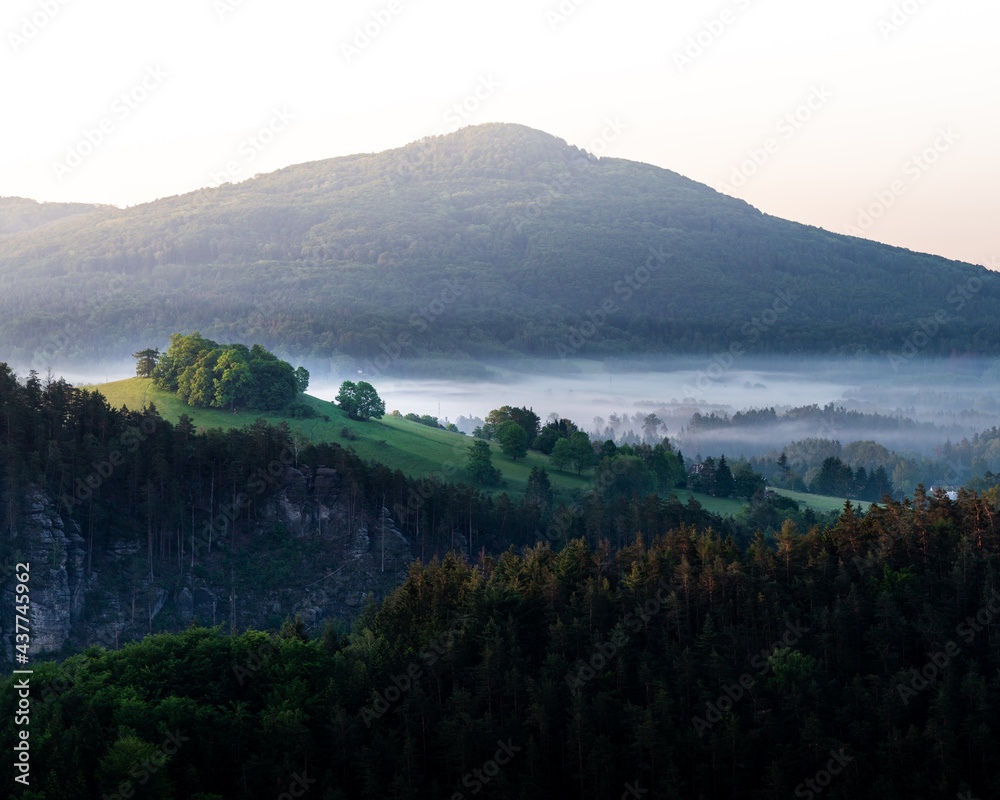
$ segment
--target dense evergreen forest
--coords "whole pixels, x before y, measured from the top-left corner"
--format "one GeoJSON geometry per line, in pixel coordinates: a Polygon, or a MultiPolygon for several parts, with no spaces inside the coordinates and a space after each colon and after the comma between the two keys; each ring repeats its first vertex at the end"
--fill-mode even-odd
{"type": "MultiPolygon", "coordinates": [[[[0,242],[0,341],[15,362],[41,367],[85,360],[128,357],[131,342],[163,342],[173,331],[198,329],[217,341],[255,340],[286,358],[373,362],[384,355],[389,369],[399,369],[406,359],[449,356],[448,369],[458,369],[457,355],[483,360],[516,354],[556,358],[609,358],[658,353],[890,353],[902,361],[916,354],[1000,353],[1000,326],[993,311],[1000,296],[1000,278],[985,269],[779,220],[667,170],[614,158],[598,158],[547,134],[516,125],[488,124],[413,143],[405,148],[292,166],[254,179],[123,209],[37,208],[0,242]]],[[[31,206],[27,201],[9,200],[10,208],[31,206]]]]}
{"type": "MultiPolygon", "coordinates": [[[[622,547],[576,539],[555,551],[546,544],[469,561],[457,555],[414,566],[406,583],[380,606],[371,605],[348,636],[331,628],[312,641],[290,620],[278,634],[248,632],[234,637],[205,627],[146,639],[114,653],[95,648],[62,662],[35,665],[31,734],[37,771],[31,788],[13,795],[34,800],[89,800],[102,794],[157,798],[274,798],[294,787],[321,798],[552,797],[607,798],[640,791],[657,798],[922,798],[1000,796],[998,769],[1000,682],[992,620],[1000,610],[996,495],[891,502],[859,519],[848,506],[833,527],[804,531],[786,525],[773,546],[760,537],[743,549],[712,531],[674,524],[647,525],[622,547]]],[[[13,722],[6,718],[0,738],[8,753],[14,742],[13,722]]],[[[14,707],[13,681],[0,685],[5,708],[14,707]]]]}

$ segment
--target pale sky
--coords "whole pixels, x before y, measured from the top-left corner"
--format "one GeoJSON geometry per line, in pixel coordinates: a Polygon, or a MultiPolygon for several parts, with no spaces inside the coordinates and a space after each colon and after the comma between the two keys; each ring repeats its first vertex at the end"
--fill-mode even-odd
{"type": "Polygon", "coordinates": [[[503,3],[450,0],[376,0],[370,3],[299,0],[6,0],[0,13],[0,196],[131,205],[307,161],[398,147],[428,134],[486,122],[515,122],[541,129],[588,150],[662,166],[746,200],[767,214],[1000,269],[997,187],[1000,182],[1000,5],[994,0],[730,0],[683,2],[639,0],[508,0],[503,3]]]}

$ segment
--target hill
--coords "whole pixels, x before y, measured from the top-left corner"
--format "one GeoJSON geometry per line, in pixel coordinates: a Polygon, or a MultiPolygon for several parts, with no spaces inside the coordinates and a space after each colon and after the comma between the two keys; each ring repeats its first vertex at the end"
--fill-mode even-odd
{"type": "Polygon", "coordinates": [[[43,202],[17,197],[0,197],[0,237],[27,231],[35,231],[55,221],[80,214],[84,214],[111,207],[92,204],[43,202]]]}
{"type": "MultiPolygon", "coordinates": [[[[258,419],[264,419],[274,425],[284,423],[311,443],[332,442],[351,448],[363,459],[380,463],[415,479],[434,477],[447,482],[470,482],[464,472],[468,451],[474,441],[471,437],[434,428],[387,414],[382,419],[363,422],[350,419],[336,404],[308,395],[302,396],[303,401],[314,408],[319,416],[312,419],[292,419],[275,412],[217,410],[191,407],[174,394],[156,388],[149,378],[132,378],[84,388],[99,391],[112,407],[139,410],[153,404],[161,416],[173,422],[187,415],[198,429],[237,428],[251,425],[258,419]]],[[[516,462],[504,455],[496,443],[490,442],[493,464],[502,470],[504,482],[500,489],[516,497],[524,493],[532,466],[546,468],[558,500],[569,501],[572,490],[588,491],[593,485],[593,472],[582,476],[554,468],[549,457],[533,450],[516,462]]],[[[676,490],[682,503],[692,497],[708,511],[726,516],[737,513],[744,504],[738,500],[719,498],[686,490],[676,490]]],[[[844,499],[786,492],[781,492],[820,512],[841,509],[844,499]]]]}
{"type": "Polygon", "coordinates": [[[399,367],[403,358],[444,356],[452,370],[462,357],[484,360],[513,354],[604,357],[728,350],[807,353],[900,351],[915,331],[922,333],[915,349],[924,354],[1000,353],[1000,324],[992,310],[1000,297],[1000,277],[986,269],[835,234],[762,214],[747,204],[662,168],[615,158],[598,158],[547,134],[518,125],[475,126],[378,154],[363,154],[291,166],[250,180],[124,209],[102,207],[0,239],[0,347],[11,361],[58,368],[72,358],[125,358],[136,348],[163,345],[174,330],[197,330],[219,341],[251,341],[316,368],[344,358],[399,367]]]}

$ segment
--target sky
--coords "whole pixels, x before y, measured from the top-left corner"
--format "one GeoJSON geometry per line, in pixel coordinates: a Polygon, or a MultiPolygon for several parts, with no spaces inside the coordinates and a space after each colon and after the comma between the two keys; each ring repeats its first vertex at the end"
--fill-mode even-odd
{"type": "Polygon", "coordinates": [[[7,0],[0,12],[0,94],[0,196],[131,205],[254,176],[292,164],[401,146],[422,137],[485,122],[517,122],[552,134],[601,156],[625,158],[666,168],[745,200],[765,213],[877,241],[1000,269],[997,186],[1000,181],[1000,50],[996,45],[1000,6],[995,0],[722,0],[679,3],[645,0],[508,0],[502,4],[460,0],[383,0],[333,3],[310,0],[7,0]]]}

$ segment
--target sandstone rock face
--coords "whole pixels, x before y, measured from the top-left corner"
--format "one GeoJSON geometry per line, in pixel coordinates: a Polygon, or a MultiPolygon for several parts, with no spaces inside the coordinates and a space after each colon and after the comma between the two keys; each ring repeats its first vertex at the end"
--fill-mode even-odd
{"type": "MultiPolygon", "coordinates": [[[[318,636],[328,620],[349,620],[360,612],[369,596],[382,597],[404,579],[413,560],[412,546],[386,508],[374,516],[344,496],[340,475],[333,469],[288,466],[264,498],[213,541],[211,552],[198,552],[193,560],[188,546],[182,559],[175,555],[169,563],[154,558],[150,568],[145,540],[118,534],[91,557],[89,576],[87,546],[78,524],[42,492],[32,488],[23,494],[21,512],[10,541],[17,561],[30,561],[31,656],[77,649],[93,644],[116,648],[151,632],[176,631],[191,624],[222,625],[225,630],[276,627],[285,618],[300,617],[310,635],[318,636]]],[[[10,662],[15,655],[12,615],[0,617],[0,658],[10,662]]],[[[0,565],[0,593],[11,598],[16,584],[12,562],[0,565]]],[[[207,508],[205,498],[199,498],[195,508],[207,508]]]]}
{"type": "MultiPolygon", "coordinates": [[[[30,566],[29,574],[30,624],[31,654],[43,652],[55,653],[61,649],[74,625],[82,619],[85,605],[84,563],[85,559],[84,541],[75,522],[63,520],[50,498],[37,490],[31,489],[26,492],[23,503],[24,512],[19,524],[13,532],[12,540],[17,562],[27,562],[30,566]]],[[[7,660],[13,660],[14,620],[6,614],[2,616],[4,650],[7,660]]],[[[12,570],[3,582],[2,596],[10,599],[17,584],[12,570]]]]}

